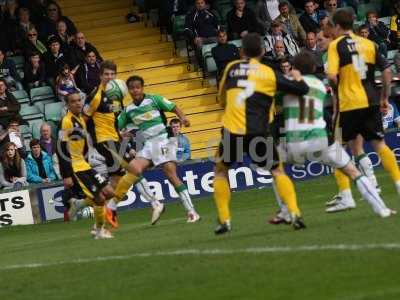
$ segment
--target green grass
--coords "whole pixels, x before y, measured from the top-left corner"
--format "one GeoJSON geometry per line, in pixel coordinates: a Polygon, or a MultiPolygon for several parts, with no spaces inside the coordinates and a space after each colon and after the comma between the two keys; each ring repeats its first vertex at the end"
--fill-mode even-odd
{"type": "MultiPolygon", "coordinates": [[[[299,201],[308,227],[306,231],[294,232],[289,225],[274,226],[267,224],[266,219],[277,210],[271,189],[256,190],[234,193],[232,202],[233,230],[229,235],[217,237],[212,233],[215,223],[215,208],[210,198],[194,202],[203,218],[198,224],[186,224],[181,204],[171,204],[159,224],[153,227],[148,225],[150,215],[148,210],[144,210],[122,213],[120,217],[121,228],[115,234],[115,240],[93,241],[89,235],[90,220],[85,220],[69,224],[56,223],[0,229],[0,299],[158,299],[162,300],[193,299],[342,299],[400,299],[400,250],[386,249],[294,251],[290,252],[263,252],[245,253],[238,251],[251,248],[339,245],[399,244],[400,228],[399,216],[386,219],[381,219],[374,215],[365,202],[357,201],[357,209],[344,213],[328,215],[324,213],[324,203],[336,192],[333,177],[326,177],[315,180],[296,183],[299,201]],[[172,251],[179,251],[188,249],[209,251],[200,253],[172,255],[172,251]],[[232,250],[231,254],[211,253],[212,250],[232,250]],[[36,267],[20,267],[32,263],[43,264],[36,267]],[[76,259],[89,259],[79,263],[76,259]],[[11,265],[20,265],[13,269],[11,265]]],[[[400,210],[400,201],[388,176],[378,171],[378,178],[383,188],[383,195],[389,207],[400,210]]]]}

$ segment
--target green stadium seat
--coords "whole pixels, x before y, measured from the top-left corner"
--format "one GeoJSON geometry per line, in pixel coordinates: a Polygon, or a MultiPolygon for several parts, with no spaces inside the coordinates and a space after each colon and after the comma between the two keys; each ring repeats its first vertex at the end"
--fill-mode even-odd
{"type": "Polygon", "coordinates": [[[29,120],[28,122],[30,126],[32,134],[32,138],[39,139],[40,137],[40,128],[44,121],[43,119],[35,119],[33,120],[29,120]]]}
{"type": "Polygon", "coordinates": [[[32,106],[28,104],[22,104],[21,107],[20,113],[24,120],[42,119],[43,119],[44,116],[37,106],[32,106]]]}
{"type": "Polygon", "coordinates": [[[61,120],[63,107],[63,103],[61,102],[55,102],[57,103],[52,103],[45,105],[44,109],[45,119],[46,121],[50,121],[57,122],[61,120]]]}
{"type": "Polygon", "coordinates": [[[51,87],[47,86],[43,86],[45,87],[40,87],[34,88],[30,90],[30,96],[32,103],[49,100],[51,100],[54,102],[56,97],[55,96],[51,87]]]}
{"type": "Polygon", "coordinates": [[[24,138],[29,137],[33,136],[32,135],[32,133],[29,126],[27,125],[21,125],[19,126],[20,130],[21,133],[24,138]]]}
{"type": "Polygon", "coordinates": [[[12,92],[13,95],[17,100],[20,104],[27,103],[31,102],[30,101],[29,95],[27,94],[25,90],[17,90],[12,92]]]}
{"type": "Polygon", "coordinates": [[[233,40],[229,41],[230,44],[234,44],[237,48],[242,48],[242,40],[240,39],[236,39],[238,40],[233,40]]]}
{"type": "Polygon", "coordinates": [[[8,58],[13,61],[17,69],[18,70],[23,69],[25,64],[25,60],[23,56],[12,56],[8,57],[8,58]]]}
{"type": "Polygon", "coordinates": [[[383,22],[384,24],[388,26],[390,23],[391,18],[390,16],[386,16],[386,17],[379,18],[379,21],[383,22]]]}
{"type": "Polygon", "coordinates": [[[210,74],[218,72],[217,71],[217,67],[214,59],[211,52],[212,48],[213,48],[218,44],[214,43],[211,43],[213,44],[207,44],[202,47],[202,50],[203,64],[205,68],[204,73],[204,77],[206,77],[210,74]]]}
{"type": "Polygon", "coordinates": [[[390,60],[393,60],[395,56],[398,52],[398,50],[390,50],[389,52],[388,50],[388,54],[387,58],[390,60]]]}
{"type": "Polygon", "coordinates": [[[374,3],[367,3],[363,4],[359,4],[357,8],[357,16],[358,20],[363,20],[363,22],[366,18],[366,15],[368,11],[372,10],[377,11],[377,5],[374,3]]]}

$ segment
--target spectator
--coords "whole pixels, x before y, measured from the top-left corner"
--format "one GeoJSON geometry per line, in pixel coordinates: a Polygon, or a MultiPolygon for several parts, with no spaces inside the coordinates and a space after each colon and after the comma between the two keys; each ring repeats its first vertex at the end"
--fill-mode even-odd
{"type": "Polygon", "coordinates": [[[96,48],[91,43],[87,42],[85,37],[83,33],[82,32],[78,32],[75,37],[75,42],[72,43],[72,48],[73,56],[76,61],[77,64],[84,64],[86,61],[86,57],[87,53],[92,52],[94,52],[97,60],[100,62],[104,61],[103,60],[96,48]]]}
{"type": "Polygon", "coordinates": [[[289,34],[285,32],[284,31],[282,25],[279,21],[273,21],[271,27],[271,29],[265,37],[266,53],[267,56],[272,54],[274,46],[278,40],[283,41],[285,50],[287,55],[291,56],[295,56],[299,51],[299,47],[297,43],[293,37],[289,34]]]}
{"type": "Polygon", "coordinates": [[[318,47],[317,44],[317,37],[315,32],[308,32],[306,36],[306,46],[303,48],[313,54],[314,58],[315,58],[316,70],[316,74],[323,74],[324,72],[324,68],[323,64],[322,53],[318,47]]]}
{"type": "MultiPolygon", "coordinates": [[[[280,14],[279,8],[280,0],[259,0],[256,5],[255,12],[257,20],[257,21],[262,28],[264,33],[268,32],[270,30],[272,21],[274,21],[280,14]]],[[[288,4],[292,12],[294,10],[290,3],[288,4]]]]}
{"type": "MultiPolygon", "coordinates": [[[[59,74],[56,80],[56,89],[59,100],[66,104],[65,99],[66,96],[70,94],[79,90],[76,84],[73,73],[72,73],[68,64],[65,64],[59,74]]],[[[86,97],[85,95],[83,98],[81,94],[82,100],[85,101],[86,97]]]]}
{"type": "Polygon", "coordinates": [[[369,32],[369,39],[375,42],[378,46],[379,53],[380,53],[386,57],[387,55],[388,48],[390,45],[390,41],[389,34],[390,36],[390,31],[383,22],[379,21],[377,13],[374,11],[369,11],[367,14],[367,20],[365,24],[368,28],[369,32]]]}
{"type": "Polygon", "coordinates": [[[22,52],[25,40],[26,37],[30,28],[34,27],[30,20],[30,14],[28,9],[24,7],[23,7],[19,9],[18,14],[18,22],[15,27],[12,41],[13,45],[13,49],[19,53],[22,52]]]}
{"type": "Polygon", "coordinates": [[[263,59],[263,62],[270,66],[272,68],[276,70],[279,70],[281,60],[288,57],[286,54],[287,54],[284,43],[282,40],[276,40],[271,52],[267,53],[266,55],[263,59]]]}
{"type": "Polygon", "coordinates": [[[59,39],[55,37],[51,37],[49,41],[49,50],[51,51],[46,52],[44,59],[45,63],[47,80],[54,88],[57,75],[58,77],[59,72],[66,64],[70,65],[74,65],[70,56],[66,53],[61,52],[59,39]]]}
{"type": "Polygon", "coordinates": [[[195,0],[195,9],[188,13],[185,20],[185,28],[189,35],[193,40],[194,45],[199,49],[201,49],[202,45],[216,42],[217,38],[216,38],[219,27],[217,18],[211,11],[207,9],[205,0],[195,0]]]}
{"type": "Polygon", "coordinates": [[[324,6],[326,14],[328,17],[328,18],[332,20],[333,16],[335,13],[337,9],[338,5],[337,0],[325,0],[324,2],[324,6]]]}
{"type": "Polygon", "coordinates": [[[397,107],[395,103],[391,101],[390,101],[387,112],[382,114],[382,119],[384,131],[385,130],[392,128],[399,128],[400,126],[400,115],[397,107]]]}
{"type": "Polygon", "coordinates": [[[178,147],[177,148],[177,154],[176,154],[178,162],[182,162],[190,159],[191,155],[190,142],[188,138],[183,134],[181,132],[182,124],[180,120],[176,118],[175,118],[170,121],[170,126],[172,130],[173,136],[177,138],[178,147]]]}
{"type": "Polygon", "coordinates": [[[234,3],[235,7],[227,15],[227,24],[229,39],[239,39],[244,37],[247,33],[252,32],[257,32],[259,26],[256,20],[254,12],[246,6],[246,0],[235,0],[234,3]]]}
{"type": "Polygon", "coordinates": [[[37,30],[33,27],[28,30],[24,44],[23,49],[24,56],[27,58],[31,55],[32,52],[38,52],[42,57],[43,58],[45,53],[47,52],[47,49],[45,45],[38,39],[38,35],[37,30]]]}
{"type": "Polygon", "coordinates": [[[26,160],[27,174],[27,179],[29,183],[36,183],[34,184],[42,183],[46,183],[53,182],[57,180],[57,176],[54,169],[52,160],[51,156],[41,149],[40,143],[38,139],[33,139],[30,143],[31,152],[28,156],[26,160]]]}
{"type": "Polygon", "coordinates": [[[292,69],[292,65],[290,61],[287,57],[283,57],[280,61],[280,69],[282,73],[285,77],[290,78],[291,71],[292,69]]]}
{"type": "Polygon", "coordinates": [[[276,20],[281,22],[282,23],[284,27],[284,31],[292,36],[299,42],[303,44],[305,40],[306,36],[305,32],[301,24],[300,23],[298,18],[295,13],[290,13],[289,8],[289,6],[287,2],[280,2],[279,7],[280,14],[276,19],[276,20]]]}
{"type": "Polygon", "coordinates": [[[52,159],[55,172],[58,178],[61,178],[58,158],[56,153],[57,149],[57,140],[52,137],[52,131],[51,126],[47,123],[43,123],[40,128],[40,140],[39,138],[41,149],[51,156],[52,159]]]}
{"type": "Polygon", "coordinates": [[[365,25],[361,25],[358,29],[358,32],[359,36],[363,37],[364,38],[369,39],[369,30],[368,26],[364,24],[365,25]]]}
{"type": "Polygon", "coordinates": [[[211,49],[212,54],[217,66],[218,78],[222,76],[225,66],[230,62],[236,59],[239,59],[239,52],[238,48],[234,45],[228,43],[227,39],[227,35],[226,30],[220,29],[218,33],[218,45],[211,49]]]}
{"type": "Polygon", "coordinates": [[[47,0],[30,0],[32,1],[28,1],[28,8],[31,14],[31,18],[33,23],[36,24],[41,24],[46,18],[46,12],[47,0]]]}
{"type": "Polygon", "coordinates": [[[24,69],[24,81],[23,79],[25,89],[28,91],[33,88],[37,87],[41,87],[46,85],[46,76],[44,63],[42,61],[38,52],[32,52],[30,56],[28,61],[26,63],[24,69]]]}
{"type": "Polygon", "coordinates": [[[61,51],[64,53],[71,52],[70,45],[73,40],[73,36],[70,36],[67,32],[67,26],[64,20],[61,20],[57,22],[57,32],[56,37],[58,37],[59,38],[61,51]]]}
{"type": "Polygon", "coordinates": [[[4,147],[2,151],[1,157],[0,172],[0,186],[6,189],[19,188],[28,185],[26,178],[27,176],[25,162],[20,156],[14,143],[8,142],[4,147]]]}
{"type": "Polygon", "coordinates": [[[76,81],[78,88],[88,95],[100,84],[100,62],[97,57],[94,51],[88,51],[86,55],[85,62],[78,67],[76,81]]]}
{"type": "Polygon", "coordinates": [[[47,40],[51,35],[57,35],[57,24],[60,20],[64,21],[67,27],[67,34],[71,36],[75,35],[78,32],[73,22],[67,17],[62,15],[61,8],[57,3],[53,1],[49,1],[46,8],[46,16],[40,25],[39,35],[43,40],[47,40]]]}
{"type": "Polygon", "coordinates": [[[305,12],[300,16],[299,20],[301,24],[306,32],[312,32],[310,31],[317,32],[320,28],[320,22],[323,17],[325,17],[325,13],[323,13],[317,9],[317,5],[314,0],[306,0],[304,6],[305,12]]]}
{"type": "Polygon", "coordinates": [[[391,18],[390,25],[390,29],[391,33],[390,35],[393,47],[397,49],[400,49],[400,1],[396,1],[393,5],[395,13],[391,18]]]}
{"type": "Polygon", "coordinates": [[[20,109],[20,105],[13,95],[8,91],[6,82],[4,79],[0,79],[0,125],[1,125],[3,129],[8,128],[9,123],[13,119],[19,119],[21,118],[19,114],[20,109]]]}
{"type": "Polygon", "coordinates": [[[9,127],[4,130],[0,131],[0,145],[4,145],[8,142],[12,142],[15,144],[21,158],[26,158],[26,151],[24,141],[24,139],[20,131],[19,125],[21,121],[17,118],[14,119],[11,119],[8,125],[8,126],[9,127]]]}
{"type": "Polygon", "coordinates": [[[15,64],[13,60],[9,59],[6,57],[6,53],[2,50],[0,50],[0,78],[4,79],[6,82],[10,90],[19,90],[23,89],[20,76],[15,66],[15,64]]]}

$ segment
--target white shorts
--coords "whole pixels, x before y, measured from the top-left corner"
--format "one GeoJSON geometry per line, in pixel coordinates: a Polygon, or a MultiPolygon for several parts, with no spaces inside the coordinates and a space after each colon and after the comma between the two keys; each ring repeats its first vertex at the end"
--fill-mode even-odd
{"type": "Polygon", "coordinates": [[[160,165],[166,162],[172,161],[176,162],[177,160],[176,156],[177,148],[177,140],[175,137],[169,138],[165,135],[161,135],[145,141],[142,149],[137,153],[136,157],[141,157],[146,159],[152,161],[153,165],[156,166],[160,165]]]}
{"type": "Polygon", "coordinates": [[[350,156],[338,142],[335,142],[329,146],[327,138],[322,138],[320,139],[316,139],[309,141],[290,143],[286,145],[287,162],[295,164],[303,165],[306,160],[311,161],[316,161],[329,166],[336,168],[342,168],[346,166],[351,160],[350,156]]]}

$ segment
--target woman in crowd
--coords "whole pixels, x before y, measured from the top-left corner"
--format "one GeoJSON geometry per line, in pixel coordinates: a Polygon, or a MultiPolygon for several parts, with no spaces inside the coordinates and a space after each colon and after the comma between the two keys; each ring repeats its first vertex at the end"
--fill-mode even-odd
{"type": "Polygon", "coordinates": [[[28,30],[27,34],[23,49],[25,57],[29,58],[30,54],[34,52],[38,52],[42,57],[47,51],[46,47],[38,38],[38,34],[36,28],[32,27],[28,30]]]}
{"type": "Polygon", "coordinates": [[[27,176],[25,161],[20,157],[19,153],[15,144],[9,141],[4,147],[1,155],[0,174],[0,183],[2,187],[6,189],[17,188],[28,185],[26,178],[27,176]]]}

